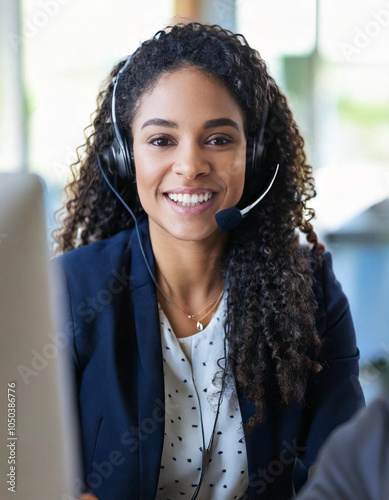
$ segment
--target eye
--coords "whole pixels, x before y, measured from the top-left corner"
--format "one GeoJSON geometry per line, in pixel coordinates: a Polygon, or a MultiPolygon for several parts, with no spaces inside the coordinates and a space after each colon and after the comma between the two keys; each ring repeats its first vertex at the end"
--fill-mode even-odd
{"type": "Polygon", "coordinates": [[[150,140],[149,143],[150,144],[157,147],[165,147],[171,145],[172,143],[169,138],[168,138],[164,136],[158,136],[160,137],[156,137],[150,140]]]}
{"type": "Polygon", "coordinates": [[[215,146],[223,146],[232,143],[232,140],[227,138],[223,136],[219,136],[211,139],[208,143],[215,146]]]}
{"type": "MultiPolygon", "coordinates": [[[[164,136],[153,137],[149,142],[149,144],[158,148],[161,148],[173,145],[173,141],[168,137],[164,136]]],[[[233,142],[232,140],[223,136],[219,136],[211,139],[206,143],[209,144],[213,146],[224,146],[229,144],[233,142]]]]}

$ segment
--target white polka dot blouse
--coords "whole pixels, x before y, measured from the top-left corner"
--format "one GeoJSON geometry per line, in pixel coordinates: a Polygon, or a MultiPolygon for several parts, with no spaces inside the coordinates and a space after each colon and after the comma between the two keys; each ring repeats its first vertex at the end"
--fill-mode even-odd
{"type": "Polygon", "coordinates": [[[226,310],[226,299],[224,295],[209,324],[201,331],[185,338],[177,338],[160,305],[158,305],[162,340],[166,412],[164,441],[156,499],[161,500],[176,499],[182,497],[191,499],[198,486],[203,467],[203,479],[195,500],[238,499],[243,496],[248,486],[247,457],[240,409],[235,387],[225,393],[220,402],[219,414],[214,432],[212,446],[207,455],[203,452],[209,447],[215,420],[221,386],[221,377],[213,379],[216,372],[221,376],[224,364],[224,322],[226,310]]]}

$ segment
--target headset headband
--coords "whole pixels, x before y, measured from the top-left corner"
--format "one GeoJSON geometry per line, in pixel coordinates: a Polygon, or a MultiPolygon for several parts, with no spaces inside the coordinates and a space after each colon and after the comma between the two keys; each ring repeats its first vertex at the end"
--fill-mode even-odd
{"type": "Polygon", "coordinates": [[[116,76],[112,95],[111,112],[111,122],[113,131],[115,137],[118,142],[124,157],[125,155],[125,148],[123,142],[122,135],[120,131],[120,127],[117,120],[116,115],[116,94],[121,75],[123,74],[130,64],[132,59],[132,55],[130,55],[125,63],[116,76]]]}

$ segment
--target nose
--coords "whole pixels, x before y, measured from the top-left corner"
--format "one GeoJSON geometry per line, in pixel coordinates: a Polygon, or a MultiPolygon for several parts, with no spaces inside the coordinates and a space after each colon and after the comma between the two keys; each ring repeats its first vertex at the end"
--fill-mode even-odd
{"type": "Polygon", "coordinates": [[[176,151],[176,156],[172,168],[173,172],[179,175],[183,175],[188,179],[193,179],[200,175],[207,175],[211,169],[209,162],[206,157],[204,152],[198,144],[190,142],[192,143],[182,143],[176,151]]]}

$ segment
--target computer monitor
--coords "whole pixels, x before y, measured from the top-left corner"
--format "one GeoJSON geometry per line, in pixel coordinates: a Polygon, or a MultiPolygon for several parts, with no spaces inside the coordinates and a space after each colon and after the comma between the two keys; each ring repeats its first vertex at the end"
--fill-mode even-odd
{"type": "Polygon", "coordinates": [[[1,376],[0,407],[2,427],[2,440],[0,458],[2,480],[0,499],[35,500],[72,500],[78,497],[77,479],[80,475],[80,457],[75,417],[64,360],[66,345],[64,338],[55,331],[55,317],[50,290],[51,282],[48,269],[49,258],[44,205],[44,185],[38,176],[31,174],[1,173],[0,178],[0,369],[1,376]]]}

